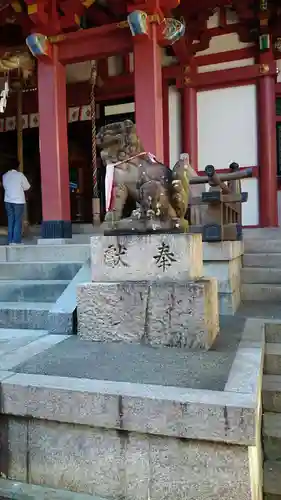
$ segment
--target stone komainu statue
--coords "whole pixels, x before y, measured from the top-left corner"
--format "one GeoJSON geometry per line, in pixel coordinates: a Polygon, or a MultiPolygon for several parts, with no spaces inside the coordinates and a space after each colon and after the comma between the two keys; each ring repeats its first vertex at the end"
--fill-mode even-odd
{"type": "MultiPolygon", "coordinates": [[[[107,201],[113,188],[112,204],[107,203],[109,210],[106,217],[107,222],[114,219],[115,223],[121,221],[124,207],[129,196],[139,205],[139,209],[134,211],[130,220],[151,221],[159,228],[180,228],[184,230],[188,230],[188,223],[185,219],[188,204],[189,184],[189,178],[186,161],[180,160],[172,170],[160,163],[151,155],[145,151],[136,132],[136,128],[132,121],[127,120],[103,126],[97,134],[97,145],[100,150],[103,163],[107,166],[106,193],[107,201]]],[[[121,227],[125,228],[125,219],[121,227]]]]}

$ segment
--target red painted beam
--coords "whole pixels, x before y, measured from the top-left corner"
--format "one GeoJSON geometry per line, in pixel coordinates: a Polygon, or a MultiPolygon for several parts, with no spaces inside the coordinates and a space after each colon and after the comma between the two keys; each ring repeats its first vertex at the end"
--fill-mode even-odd
{"type": "Polygon", "coordinates": [[[84,11],[84,7],[81,2],[80,0],[65,0],[61,2],[60,3],[60,9],[63,13],[64,15],[60,20],[61,25],[62,29],[66,29],[72,27],[76,25],[77,27],[77,22],[78,18],[80,18],[84,11]]]}
{"type": "MultiPolygon", "coordinates": [[[[215,87],[219,88],[230,84],[246,82],[255,81],[259,78],[263,78],[265,74],[271,76],[276,75],[276,62],[267,65],[269,70],[265,73],[263,73],[262,68],[260,64],[256,64],[251,66],[211,72],[196,74],[190,81],[187,85],[198,88],[215,87]]],[[[184,86],[183,82],[178,86],[184,86]]]]}
{"type": "Polygon", "coordinates": [[[49,18],[46,10],[48,6],[48,4],[47,0],[42,0],[37,2],[36,0],[25,0],[26,5],[27,3],[27,8],[28,14],[33,23],[37,25],[46,25],[48,22],[49,18]]]}
{"type": "Polygon", "coordinates": [[[58,53],[59,60],[65,64],[74,63],[94,59],[101,59],[116,54],[126,53],[132,50],[132,37],[129,29],[120,29],[117,24],[111,24],[100,27],[93,28],[63,35],[57,39],[58,53]]]}
{"type": "Polygon", "coordinates": [[[183,37],[173,44],[172,48],[173,48],[174,53],[178,60],[182,65],[187,64],[189,60],[190,52],[188,49],[187,42],[185,37],[183,37]]]}
{"type": "Polygon", "coordinates": [[[191,1],[186,1],[183,5],[183,1],[179,6],[180,10],[186,14],[191,14],[202,12],[210,9],[214,9],[216,7],[221,7],[225,6],[230,5],[232,4],[232,0],[215,0],[217,1],[211,0],[196,0],[191,1]]]}
{"type": "Polygon", "coordinates": [[[109,5],[110,10],[115,14],[119,16],[119,15],[127,13],[126,2],[118,0],[110,0],[109,5]]]}
{"type": "Polygon", "coordinates": [[[110,24],[111,20],[108,14],[108,13],[103,10],[98,8],[99,7],[95,4],[88,10],[87,15],[87,19],[88,19],[96,25],[103,25],[110,24]]]}
{"type": "Polygon", "coordinates": [[[162,0],[160,1],[161,7],[164,10],[168,9],[169,10],[174,9],[178,7],[180,3],[180,0],[162,0]]]}

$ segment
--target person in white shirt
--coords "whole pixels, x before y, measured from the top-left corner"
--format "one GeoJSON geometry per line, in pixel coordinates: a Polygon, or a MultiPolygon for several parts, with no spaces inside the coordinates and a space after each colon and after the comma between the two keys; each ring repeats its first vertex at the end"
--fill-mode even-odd
{"type": "Polygon", "coordinates": [[[30,189],[30,185],[24,174],[18,171],[19,167],[19,163],[16,160],[12,168],[3,176],[2,182],[5,193],[4,201],[8,220],[8,244],[20,244],[22,239],[22,222],[24,213],[24,209],[26,201],[24,193],[30,189]]]}

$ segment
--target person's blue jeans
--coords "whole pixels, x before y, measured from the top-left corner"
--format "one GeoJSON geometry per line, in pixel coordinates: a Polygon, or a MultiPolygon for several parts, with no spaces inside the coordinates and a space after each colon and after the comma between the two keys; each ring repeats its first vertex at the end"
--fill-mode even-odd
{"type": "Polygon", "coordinates": [[[10,203],[5,202],[5,206],[8,220],[8,244],[15,243],[21,243],[22,237],[22,223],[24,212],[24,204],[20,204],[10,203]]]}

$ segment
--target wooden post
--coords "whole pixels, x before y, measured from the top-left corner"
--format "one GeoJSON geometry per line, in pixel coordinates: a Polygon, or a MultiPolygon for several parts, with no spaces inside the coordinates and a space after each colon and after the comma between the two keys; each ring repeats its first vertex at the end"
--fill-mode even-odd
{"type": "Polygon", "coordinates": [[[198,134],[197,111],[197,93],[196,88],[190,87],[184,87],[182,90],[182,114],[183,136],[183,151],[189,154],[189,156],[192,168],[196,171],[198,171],[198,134]]]}
{"type": "Polygon", "coordinates": [[[146,151],[155,155],[159,161],[164,161],[163,132],[163,111],[162,78],[161,51],[157,41],[157,26],[152,23],[150,37],[144,35],[134,38],[134,70],[135,92],[136,120],[136,124],[137,132],[146,151]]]}
{"type": "Polygon", "coordinates": [[[70,205],[70,197],[68,151],[67,128],[66,83],[65,67],[61,63],[58,58],[58,50],[55,45],[53,48],[53,60],[50,62],[38,61],[38,92],[39,114],[40,124],[39,128],[40,146],[40,157],[42,196],[42,210],[43,214],[42,229],[42,238],[71,238],[72,232],[70,205]]]}
{"type": "Polygon", "coordinates": [[[276,135],[276,121],[275,98],[275,77],[269,75],[265,75],[259,78],[258,85],[258,104],[259,126],[259,168],[260,222],[260,227],[278,227],[277,189],[277,166],[276,135]]]}

